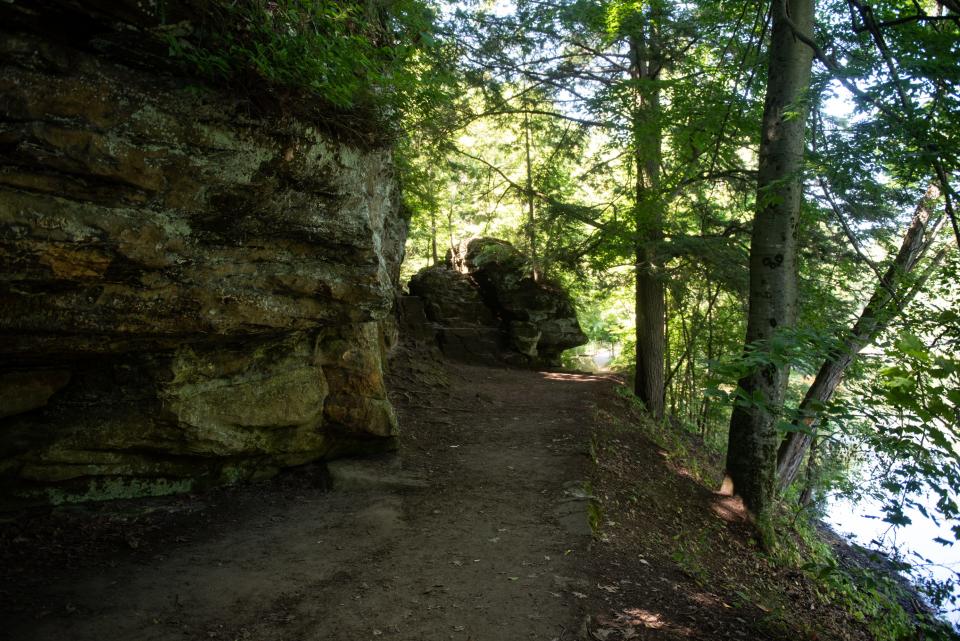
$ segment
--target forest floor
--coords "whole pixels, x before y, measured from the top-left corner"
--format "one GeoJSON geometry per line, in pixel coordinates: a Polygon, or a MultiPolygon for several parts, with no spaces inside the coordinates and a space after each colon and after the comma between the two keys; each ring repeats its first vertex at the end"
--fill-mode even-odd
{"type": "Polygon", "coordinates": [[[801,574],[777,568],[758,551],[736,501],[715,493],[634,425],[636,416],[614,377],[419,362],[413,358],[393,373],[394,398],[404,430],[397,462],[334,464],[329,475],[321,466],[308,466],[273,479],[194,495],[59,509],[0,522],[0,637],[19,641],[216,639],[231,640],[615,641],[629,639],[868,639],[867,631],[838,608],[825,603],[801,574]]]}

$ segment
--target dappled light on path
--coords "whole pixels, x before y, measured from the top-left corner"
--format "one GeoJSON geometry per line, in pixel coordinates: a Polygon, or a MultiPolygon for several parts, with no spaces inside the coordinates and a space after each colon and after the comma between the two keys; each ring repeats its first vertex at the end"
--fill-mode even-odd
{"type": "Polygon", "coordinates": [[[549,380],[581,382],[594,382],[598,379],[596,376],[592,375],[569,373],[553,372],[542,372],[541,374],[544,379],[549,380]]]}
{"type": "Polygon", "coordinates": [[[616,380],[616,376],[600,374],[589,374],[569,372],[540,372],[541,377],[546,380],[555,381],[574,382],[595,383],[604,380],[616,380]]]}
{"type": "Polygon", "coordinates": [[[607,641],[648,638],[643,630],[658,630],[671,633],[678,636],[693,637],[693,631],[688,627],[674,624],[664,618],[662,614],[646,609],[638,607],[629,607],[621,610],[611,617],[604,615],[597,616],[594,620],[594,627],[590,632],[591,638],[607,641]]]}
{"type": "Polygon", "coordinates": [[[711,507],[713,513],[724,520],[729,523],[742,522],[748,520],[748,515],[745,507],[742,501],[739,497],[726,495],[718,493],[711,507]]]}

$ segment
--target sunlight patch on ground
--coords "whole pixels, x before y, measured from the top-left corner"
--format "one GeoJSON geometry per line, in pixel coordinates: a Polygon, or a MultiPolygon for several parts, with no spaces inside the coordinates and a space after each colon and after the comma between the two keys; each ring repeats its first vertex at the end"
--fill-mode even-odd
{"type": "Polygon", "coordinates": [[[712,511],[719,517],[728,522],[740,522],[746,520],[748,517],[746,509],[742,501],[739,497],[731,496],[718,493],[711,507],[712,511]]]}
{"type": "Polygon", "coordinates": [[[692,600],[704,606],[714,607],[721,606],[729,609],[731,606],[724,602],[717,596],[709,593],[700,592],[690,596],[692,600]]]}
{"type": "Polygon", "coordinates": [[[693,632],[690,628],[673,624],[663,618],[661,614],[642,608],[626,608],[612,617],[600,615],[595,620],[595,627],[591,632],[591,636],[602,641],[608,639],[638,639],[647,638],[642,630],[659,630],[666,631],[683,636],[692,636],[693,632]]]}
{"type": "Polygon", "coordinates": [[[580,382],[594,382],[603,377],[591,375],[554,372],[541,372],[542,378],[549,380],[556,380],[580,382]]]}

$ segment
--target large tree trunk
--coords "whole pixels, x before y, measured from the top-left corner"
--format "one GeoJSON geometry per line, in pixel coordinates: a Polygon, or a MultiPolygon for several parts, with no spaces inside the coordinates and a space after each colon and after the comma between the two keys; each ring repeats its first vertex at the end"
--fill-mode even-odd
{"type": "MultiPolygon", "coordinates": [[[[795,232],[802,196],[802,175],[806,120],[808,111],[807,95],[814,51],[797,37],[796,30],[809,38],[812,32],[814,0],[774,0],[768,81],[759,158],[757,205],[751,240],[749,306],[745,348],[764,350],[775,333],[792,327],[795,321],[796,297],[795,232]]],[[[761,522],[765,521],[775,497],[776,454],[779,442],[776,420],[781,411],[789,372],[789,366],[769,363],[758,367],[739,381],[740,390],[749,401],[736,404],[731,418],[726,466],[733,492],[741,496],[747,509],[761,522]]]]}
{"type": "Polygon", "coordinates": [[[636,331],[635,393],[645,405],[652,417],[656,420],[663,418],[665,402],[664,369],[665,337],[665,308],[664,285],[657,275],[650,271],[652,260],[650,253],[642,248],[638,248],[636,257],[638,264],[636,279],[635,305],[636,331]]]}
{"type": "Polygon", "coordinates": [[[876,338],[903,309],[906,293],[912,284],[909,277],[929,245],[926,231],[933,204],[939,194],[937,187],[931,185],[917,207],[910,226],[904,235],[900,249],[876,286],[871,297],[854,325],[829,353],[800,405],[795,425],[805,424],[808,432],[791,432],[782,442],[779,449],[777,470],[780,486],[784,488],[790,485],[795,478],[819,424],[822,407],[829,402],[843,378],[845,372],[860,352],[876,338]]]}
{"type": "Polygon", "coordinates": [[[630,39],[633,80],[637,81],[633,119],[633,140],[636,169],[635,200],[636,260],[635,303],[636,337],[635,392],[654,419],[659,420],[664,414],[665,297],[657,246],[663,237],[663,202],[660,190],[660,168],[662,149],[662,127],[660,123],[660,91],[657,85],[661,70],[656,14],[660,11],[658,4],[654,3],[649,10],[651,19],[647,20],[640,34],[630,39]]]}

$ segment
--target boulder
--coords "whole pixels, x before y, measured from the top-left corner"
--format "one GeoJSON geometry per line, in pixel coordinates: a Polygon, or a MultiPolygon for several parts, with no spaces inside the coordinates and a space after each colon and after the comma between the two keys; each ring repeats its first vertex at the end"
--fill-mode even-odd
{"type": "Polygon", "coordinates": [[[447,327],[497,327],[498,321],[485,303],[474,281],[467,275],[454,270],[444,263],[423,268],[410,280],[409,287],[411,295],[419,297],[423,301],[424,309],[428,319],[447,327]]]}
{"type": "Polygon", "coordinates": [[[477,238],[464,243],[454,251],[448,251],[446,263],[423,268],[410,282],[410,292],[423,300],[427,316],[438,328],[441,344],[446,354],[471,361],[500,357],[535,365],[556,365],[562,351],[588,342],[577,321],[575,308],[568,294],[556,283],[545,279],[533,280],[523,256],[508,242],[490,238],[477,238]]]}
{"type": "Polygon", "coordinates": [[[588,339],[579,326],[575,308],[569,295],[559,284],[544,277],[534,281],[524,258],[509,242],[491,238],[477,238],[469,240],[461,249],[459,260],[450,261],[471,276],[488,306],[497,311],[497,315],[506,322],[506,330],[513,349],[545,363],[557,363],[563,351],[586,343],[588,339]]]}
{"type": "Polygon", "coordinates": [[[496,364],[501,348],[501,333],[499,321],[485,303],[472,279],[444,264],[425,267],[413,277],[409,284],[410,293],[421,301],[427,318],[435,326],[437,338],[441,351],[448,357],[463,361],[496,364]]]}

